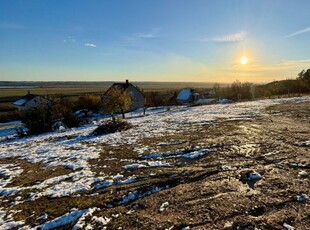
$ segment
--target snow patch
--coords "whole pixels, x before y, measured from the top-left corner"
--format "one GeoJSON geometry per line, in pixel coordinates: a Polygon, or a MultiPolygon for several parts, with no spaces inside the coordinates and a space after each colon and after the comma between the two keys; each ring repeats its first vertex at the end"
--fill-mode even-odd
{"type": "Polygon", "coordinates": [[[162,212],[166,209],[168,208],[169,204],[169,202],[166,202],[162,203],[162,204],[159,209],[160,212],[162,212]]]}
{"type": "Polygon", "coordinates": [[[85,209],[81,210],[74,210],[69,213],[67,213],[53,220],[47,222],[41,225],[34,228],[36,230],[47,230],[61,227],[76,221],[77,220],[82,216],[91,211],[93,209],[85,209]]]}
{"type": "Polygon", "coordinates": [[[186,158],[193,159],[203,156],[208,153],[208,150],[206,149],[202,149],[200,150],[194,151],[189,153],[183,154],[182,157],[186,158]]]}

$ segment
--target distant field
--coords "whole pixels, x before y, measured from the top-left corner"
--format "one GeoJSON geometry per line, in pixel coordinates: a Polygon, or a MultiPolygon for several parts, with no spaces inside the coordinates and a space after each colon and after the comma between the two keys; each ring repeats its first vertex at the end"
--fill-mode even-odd
{"type": "MultiPolygon", "coordinates": [[[[113,83],[111,82],[0,82],[0,103],[5,103],[12,102],[20,97],[25,95],[29,91],[34,94],[60,94],[68,96],[77,96],[82,94],[93,93],[101,93],[107,90],[113,83]]],[[[197,88],[212,88],[215,83],[175,83],[153,82],[133,82],[133,84],[137,86],[142,90],[146,92],[155,91],[177,91],[181,89],[186,87],[197,88]]]]}

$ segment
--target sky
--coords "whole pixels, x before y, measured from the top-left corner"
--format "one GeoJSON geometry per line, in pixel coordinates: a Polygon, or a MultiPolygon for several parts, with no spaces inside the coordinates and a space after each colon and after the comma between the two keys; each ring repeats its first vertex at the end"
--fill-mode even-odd
{"type": "Polygon", "coordinates": [[[0,81],[122,81],[126,79],[133,81],[198,82],[232,82],[236,80],[260,83],[283,79],[295,78],[301,70],[310,68],[310,0],[224,0],[220,1],[206,0],[105,0],[64,0],[60,1],[44,0],[0,0],[0,81]],[[241,65],[240,58],[245,55],[248,60],[247,64],[241,65]]]}

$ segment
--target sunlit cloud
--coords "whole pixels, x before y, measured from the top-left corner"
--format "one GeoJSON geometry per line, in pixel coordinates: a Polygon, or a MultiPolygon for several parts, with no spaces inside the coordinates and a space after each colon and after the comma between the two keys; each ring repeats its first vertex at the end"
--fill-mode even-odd
{"type": "Polygon", "coordinates": [[[219,36],[215,37],[203,37],[196,39],[194,39],[195,41],[206,42],[226,43],[233,43],[243,41],[246,37],[247,33],[243,31],[241,31],[241,32],[229,34],[219,36]]]}
{"type": "Polygon", "coordinates": [[[246,32],[242,31],[242,32],[230,34],[225,35],[213,38],[212,41],[220,43],[226,43],[239,42],[244,40],[246,36],[246,32]]]}
{"type": "Polygon", "coordinates": [[[252,63],[247,65],[246,67],[238,65],[234,65],[233,67],[225,69],[222,75],[226,77],[222,81],[226,80],[231,82],[237,80],[244,82],[265,83],[278,80],[289,79],[293,79],[297,77],[297,75],[301,70],[306,68],[310,62],[310,60],[292,60],[288,61],[285,61],[273,64],[268,64],[266,65],[258,63],[252,63]]]}
{"type": "Polygon", "coordinates": [[[309,27],[302,29],[289,34],[284,36],[284,38],[294,37],[295,36],[306,33],[310,32],[310,27],[309,27]]]}
{"type": "Polygon", "coordinates": [[[94,48],[96,47],[96,45],[91,43],[85,43],[84,46],[94,48]]]}
{"type": "Polygon", "coordinates": [[[299,60],[282,60],[278,63],[271,65],[262,65],[264,64],[254,63],[248,64],[246,68],[242,68],[241,69],[240,64],[235,64],[230,68],[226,70],[227,72],[235,74],[236,76],[240,76],[240,74],[242,74],[250,76],[264,76],[267,80],[269,76],[277,76],[280,78],[278,79],[283,79],[283,76],[288,77],[296,77],[297,73],[301,71],[302,69],[306,69],[310,64],[310,59],[301,59],[299,60]]]}

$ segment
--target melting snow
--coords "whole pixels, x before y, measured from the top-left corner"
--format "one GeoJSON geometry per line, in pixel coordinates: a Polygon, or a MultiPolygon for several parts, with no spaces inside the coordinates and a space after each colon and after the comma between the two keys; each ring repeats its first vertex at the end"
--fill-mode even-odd
{"type": "Polygon", "coordinates": [[[152,194],[160,191],[164,189],[169,187],[170,186],[163,187],[153,186],[151,189],[145,192],[140,192],[136,190],[137,191],[129,192],[127,195],[123,196],[122,200],[118,202],[118,205],[122,205],[135,200],[152,194]]]}
{"type": "Polygon", "coordinates": [[[247,175],[247,179],[250,180],[260,180],[262,177],[260,174],[254,171],[255,172],[252,172],[247,175]]]}
{"type": "Polygon", "coordinates": [[[203,149],[195,151],[185,154],[183,154],[182,157],[187,158],[193,159],[196,158],[200,157],[208,153],[208,150],[206,149],[203,149]]]}
{"type": "Polygon", "coordinates": [[[53,220],[47,222],[35,228],[35,230],[47,230],[57,228],[71,223],[77,220],[82,216],[86,214],[92,210],[93,209],[85,209],[83,210],[75,210],[65,214],[53,220]]]}
{"type": "Polygon", "coordinates": [[[305,194],[302,194],[297,196],[297,201],[304,203],[308,201],[309,197],[305,194]]]}
{"type": "Polygon", "coordinates": [[[12,181],[13,177],[15,177],[21,174],[24,171],[19,166],[11,164],[0,164],[0,189],[4,187],[12,181]]]}
{"type": "MultiPolygon", "coordinates": [[[[192,107],[177,106],[173,107],[164,107],[146,110],[149,116],[139,117],[133,113],[131,120],[135,128],[126,131],[100,136],[90,135],[97,125],[93,124],[73,129],[68,129],[60,133],[56,132],[17,139],[6,140],[3,136],[8,136],[8,129],[0,129],[0,158],[18,158],[26,160],[31,163],[40,163],[47,167],[54,167],[63,166],[74,171],[69,174],[48,179],[32,186],[18,187],[8,187],[13,178],[19,176],[24,170],[17,165],[7,164],[0,164],[0,196],[15,195],[22,190],[30,190],[30,201],[42,196],[58,197],[63,196],[69,196],[75,193],[119,184],[134,183],[138,179],[133,176],[126,178],[119,174],[110,179],[98,177],[91,172],[89,161],[98,159],[102,150],[101,144],[116,146],[138,144],[142,139],[149,138],[164,137],[170,134],[174,134],[184,129],[198,127],[202,124],[206,124],[214,122],[232,120],[248,120],[262,115],[262,109],[270,105],[285,102],[297,102],[310,101],[310,97],[299,97],[295,98],[266,100],[229,104],[220,104],[192,107]]],[[[135,161],[130,164],[123,166],[123,169],[154,167],[168,167],[173,165],[164,161],[155,161],[149,160],[164,157],[179,157],[196,158],[208,153],[207,149],[194,149],[189,152],[183,150],[159,153],[153,152],[143,157],[144,161],[135,161]]],[[[43,229],[47,229],[77,220],[89,210],[74,211],[42,225],[43,229]]],[[[136,191],[123,197],[119,204],[125,204],[130,201],[153,193],[165,188],[154,187],[150,190],[145,192],[136,191]]],[[[0,210],[0,228],[4,226],[21,226],[23,222],[15,222],[9,218],[8,211],[0,210]]],[[[153,151],[150,147],[141,145],[141,147],[134,149],[139,154],[143,154],[147,151],[153,151]]],[[[181,144],[185,142],[177,141],[159,143],[158,147],[181,144]]],[[[253,172],[248,178],[250,181],[262,178],[258,173],[253,172]]],[[[296,142],[297,146],[310,146],[310,141],[296,142]]],[[[17,197],[14,202],[26,202],[17,197]]],[[[10,129],[9,136],[13,135],[10,129]]],[[[300,197],[306,198],[303,193],[300,197]]]]}
{"type": "Polygon", "coordinates": [[[144,163],[146,164],[136,163],[132,164],[123,166],[123,168],[127,170],[128,169],[144,168],[155,167],[169,167],[173,166],[169,163],[160,161],[139,161],[144,163]]]}
{"type": "Polygon", "coordinates": [[[24,224],[24,222],[22,221],[14,221],[12,215],[15,212],[9,211],[10,212],[4,211],[4,210],[0,208],[0,229],[13,229],[18,227],[24,224]]]}
{"type": "Polygon", "coordinates": [[[166,202],[162,203],[162,205],[160,207],[159,211],[162,212],[166,209],[168,208],[169,204],[169,202],[166,202]]]}

